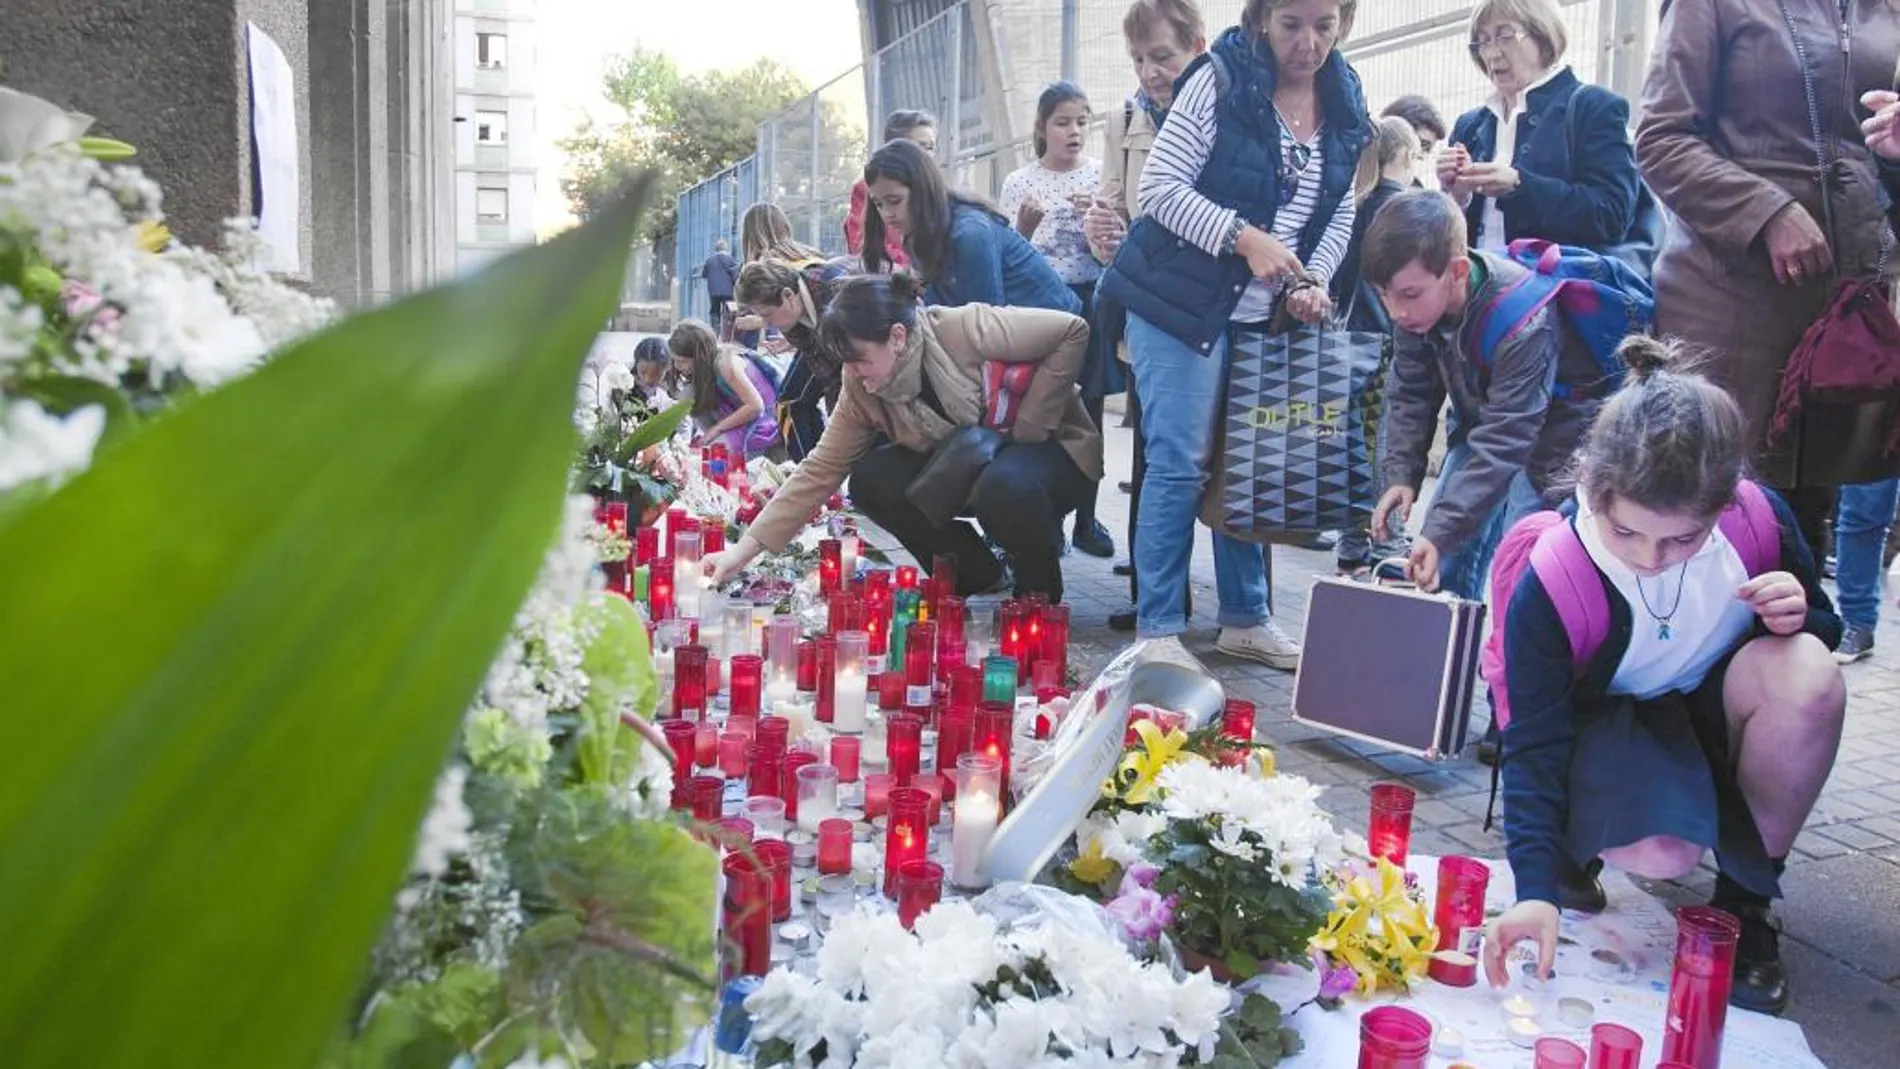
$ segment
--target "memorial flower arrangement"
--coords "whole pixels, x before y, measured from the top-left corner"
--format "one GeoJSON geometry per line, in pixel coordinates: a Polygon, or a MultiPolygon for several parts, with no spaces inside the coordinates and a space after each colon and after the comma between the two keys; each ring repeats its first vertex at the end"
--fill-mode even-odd
{"type": "Polygon", "coordinates": [[[1311,941],[1322,977],[1321,1002],[1333,1000],[1350,991],[1367,996],[1383,991],[1405,991],[1425,974],[1440,937],[1414,879],[1391,861],[1379,857],[1370,863],[1352,862],[1329,871],[1324,877],[1334,901],[1323,928],[1311,941]]]}
{"type": "Polygon", "coordinates": [[[218,251],[194,248],[174,240],[164,226],[161,189],[138,169],[122,162],[134,154],[129,145],[82,136],[92,121],[26,94],[0,87],[0,495],[15,489],[34,496],[89,465],[95,447],[177,403],[247,373],[276,348],[327,325],[336,315],[333,303],[308,296],[261,271],[260,240],[247,220],[231,220],[218,251]]]}
{"type": "Polygon", "coordinates": [[[597,359],[584,368],[577,388],[574,423],[581,436],[572,488],[606,499],[627,501],[636,515],[651,516],[679,495],[688,471],[682,451],[666,448],[690,410],[690,400],[661,407],[650,401],[639,388],[632,371],[617,362],[597,359]]]}

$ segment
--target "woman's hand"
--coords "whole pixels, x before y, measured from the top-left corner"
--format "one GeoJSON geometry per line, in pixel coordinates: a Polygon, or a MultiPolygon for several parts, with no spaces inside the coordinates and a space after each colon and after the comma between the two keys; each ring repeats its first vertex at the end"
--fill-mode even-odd
{"type": "Polygon", "coordinates": [[[1126,234],[1126,225],[1119,212],[1100,199],[1095,199],[1083,216],[1084,233],[1092,251],[1101,259],[1110,259],[1118,250],[1126,234]]]}
{"type": "Polygon", "coordinates": [[[1016,227],[1019,232],[1026,237],[1031,237],[1039,226],[1046,213],[1042,205],[1034,197],[1025,199],[1019,206],[1017,214],[1016,227]]]}
{"type": "Polygon", "coordinates": [[[1406,522],[1417,499],[1417,490],[1407,486],[1391,486],[1382,496],[1372,515],[1370,525],[1374,538],[1382,542],[1391,540],[1399,527],[1406,522]]]}
{"type": "Polygon", "coordinates": [[[756,314],[748,314],[737,316],[733,325],[736,332],[749,332],[763,330],[765,326],[763,318],[756,314]]]}
{"type": "Polygon", "coordinates": [[[1467,164],[1457,182],[1464,188],[1471,192],[1494,198],[1504,197],[1515,191],[1521,183],[1521,174],[1509,164],[1491,162],[1467,164]]]}
{"type": "Polygon", "coordinates": [[[1535,940],[1538,947],[1538,976],[1548,980],[1554,965],[1559,932],[1560,912],[1554,904],[1537,900],[1525,900],[1518,903],[1489,923],[1485,934],[1483,956],[1487,979],[1493,987],[1504,987],[1509,979],[1505,962],[1506,956],[1515,945],[1525,940],[1535,940]]]}
{"type": "Polygon", "coordinates": [[[1297,256],[1275,237],[1263,230],[1250,225],[1243,228],[1234,250],[1246,260],[1254,277],[1262,281],[1275,282],[1297,277],[1304,268],[1297,256]]]}
{"type": "Polygon", "coordinates": [[[1324,286],[1309,285],[1295,290],[1288,296],[1286,304],[1288,311],[1301,322],[1310,325],[1320,324],[1330,313],[1334,303],[1324,286]]]}
{"type": "Polygon", "coordinates": [[[763,552],[763,547],[747,534],[726,550],[702,558],[701,565],[703,573],[710,578],[711,584],[714,588],[722,587],[738,575],[763,552]]]}
{"type": "Polygon", "coordinates": [[[1469,197],[1471,189],[1461,185],[1465,171],[1472,164],[1468,148],[1461,143],[1448,144],[1439,151],[1436,167],[1439,186],[1443,191],[1456,197],[1469,197]]]}
{"type": "Polygon", "coordinates": [[[1869,150],[1889,161],[1900,162],[1900,93],[1884,90],[1876,90],[1861,95],[1860,105],[1875,113],[1861,124],[1865,142],[1869,150]]]}
{"type": "Polygon", "coordinates": [[[1791,202],[1767,222],[1763,232],[1764,243],[1770,255],[1776,279],[1786,285],[1798,285],[1825,277],[1833,271],[1834,262],[1826,236],[1813,218],[1799,202],[1791,202]]]}
{"type": "Polygon", "coordinates": [[[761,346],[768,354],[779,355],[791,351],[795,347],[781,335],[764,339],[761,346]]]}
{"type": "Polygon", "coordinates": [[[1782,570],[1759,575],[1737,589],[1737,597],[1746,602],[1772,634],[1786,636],[1799,633],[1804,625],[1808,607],[1806,593],[1798,578],[1782,570]]]}

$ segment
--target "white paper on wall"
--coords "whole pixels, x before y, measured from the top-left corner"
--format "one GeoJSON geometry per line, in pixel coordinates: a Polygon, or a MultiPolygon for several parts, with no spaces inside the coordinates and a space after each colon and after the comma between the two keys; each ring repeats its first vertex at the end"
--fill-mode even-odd
{"type": "Polygon", "coordinates": [[[265,268],[277,273],[294,273],[300,270],[299,229],[300,178],[294,73],[281,47],[254,23],[247,25],[251,93],[253,188],[256,226],[267,248],[265,268]]]}

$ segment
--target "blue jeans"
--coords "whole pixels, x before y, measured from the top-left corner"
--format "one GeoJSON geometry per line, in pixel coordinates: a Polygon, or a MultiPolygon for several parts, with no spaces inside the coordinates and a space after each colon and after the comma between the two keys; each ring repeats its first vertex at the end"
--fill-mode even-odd
{"type": "MultiPolygon", "coordinates": [[[[1440,557],[1439,570],[1441,590],[1469,600],[1479,600],[1483,594],[1493,556],[1505,533],[1521,519],[1548,507],[1521,469],[1511,480],[1505,497],[1467,542],[1457,547],[1439,546],[1440,557]]],[[[1440,476],[1440,494],[1454,480],[1457,470],[1470,460],[1471,450],[1460,443],[1448,449],[1440,476]]]]}
{"type": "Polygon", "coordinates": [[[1872,632],[1878,621],[1881,590],[1883,554],[1888,531],[1895,518],[1896,504],[1900,497],[1900,479],[1889,479],[1880,482],[1842,487],[1839,492],[1835,532],[1837,592],[1840,614],[1845,624],[1872,632]]]}
{"type": "MultiPolygon", "coordinates": [[[[1185,593],[1191,564],[1193,541],[1223,389],[1230,369],[1229,349],[1225,337],[1205,356],[1133,314],[1128,315],[1125,335],[1141,400],[1146,463],[1135,547],[1135,568],[1140,580],[1137,602],[1137,633],[1144,638],[1174,636],[1186,631],[1185,593]]],[[[1269,561],[1265,547],[1215,532],[1212,537],[1221,626],[1241,628],[1262,624],[1269,617],[1269,561]]]]}

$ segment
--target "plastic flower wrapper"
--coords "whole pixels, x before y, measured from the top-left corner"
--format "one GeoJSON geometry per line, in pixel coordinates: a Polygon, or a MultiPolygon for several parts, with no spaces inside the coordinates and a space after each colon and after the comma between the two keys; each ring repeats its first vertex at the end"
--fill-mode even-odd
{"type": "MultiPolygon", "coordinates": [[[[1335,970],[1347,966],[1355,975],[1354,991],[1367,996],[1382,989],[1404,991],[1424,976],[1439,939],[1438,929],[1433,925],[1414,882],[1408,879],[1405,870],[1380,857],[1370,874],[1345,868],[1330,878],[1334,904],[1323,929],[1312,940],[1313,949],[1324,956],[1324,969],[1335,970]]],[[[1322,997],[1328,988],[1323,972],[1322,997]]]]}

